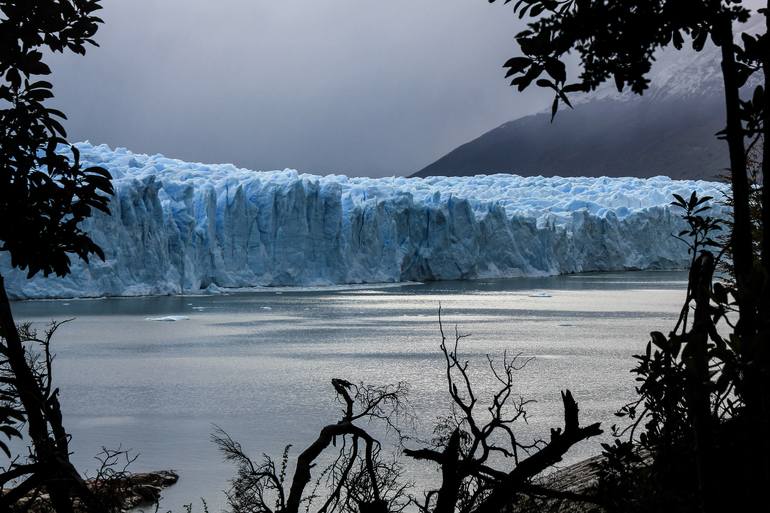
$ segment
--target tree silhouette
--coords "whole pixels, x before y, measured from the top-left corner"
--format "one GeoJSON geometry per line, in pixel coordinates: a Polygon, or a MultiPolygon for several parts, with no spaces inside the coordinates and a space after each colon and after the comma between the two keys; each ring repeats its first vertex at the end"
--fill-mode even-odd
{"type": "MultiPolygon", "coordinates": [[[[66,115],[45,105],[45,101],[53,97],[52,83],[35,78],[52,72],[43,61],[43,51],[86,53],[86,45],[97,45],[93,39],[102,20],[93,14],[101,8],[100,0],[27,0],[22,2],[2,0],[0,5],[0,75],[4,78],[0,89],[0,189],[0,251],[8,252],[13,267],[27,271],[29,278],[38,273],[64,275],[70,271],[70,254],[86,260],[93,254],[103,258],[101,250],[80,227],[80,223],[91,215],[94,209],[107,213],[109,198],[113,192],[109,173],[103,168],[81,166],[77,149],[67,144],[65,131],[61,123],[66,115]]],[[[22,478],[18,486],[0,497],[0,510],[6,511],[16,500],[36,489],[45,488],[55,509],[61,513],[71,512],[74,496],[88,508],[90,492],[69,460],[69,437],[63,424],[57,389],[51,384],[51,356],[46,342],[42,359],[36,360],[14,321],[3,280],[0,275],[0,355],[3,374],[3,402],[0,411],[0,432],[7,437],[20,436],[13,426],[22,418],[26,424],[33,451],[31,461],[23,464],[13,461],[0,475],[0,485],[22,478]]]]}
{"type": "MultiPolygon", "coordinates": [[[[727,126],[717,135],[726,141],[729,148],[732,221],[720,223],[700,215],[705,207],[695,195],[689,201],[678,197],[675,204],[683,209],[692,229],[681,234],[695,237],[687,300],[678,324],[668,337],[655,332],[638,366],[640,401],[621,412],[633,419],[632,433],[642,421],[646,422],[641,441],[660,459],[667,450],[680,450],[690,442],[695,448],[685,462],[669,457],[670,469],[648,476],[670,491],[684,482],[686,473],[670,472],[690,469],[695,478],[692,511],[714,511],[720,506],[717,484],[728,476],[742,487],[735,494],[745,501],[770,487],[770,338],[770,238],[762,236],[770,225],[770,197],[767,187],[761,186],[761,201],[756,202],[746,156],[761,147],[760,165],[764,182],[770,163],[768,144],[770,100],[763,85],[756,86],[744,100],[740,92],[754,74],[767,84],[770,77],[770,43],[767,6],[755,13],[763,22],[763,34],[741,33],[740,24],[748,21],[752,13],[738,0],[514,0],[514,10],[520,17],[534,18],[516,38],[523,55],[509,59],[504,65],[512,84],[522,91],[533,84],[553,90],[552,117],[562,103],[570,107],[569,94],[594,90],[601,84],[612,79],[620,92],[625,88],[642,95],[649,85],[648,75],[657,50],[672,45],[679,50],[687,43],[700,52],[710,39],[720,50],[727,126]],[[722,254],[730,255],[733,280],[713,284],[714,265],[722,254]],[[710,239],[698,239],[722,223],[732,229],[724,248],[710,239]],[[580,73],[576,81],[568,80],[567,61],[570,52],[578,56],[580,73]],[[727,324],[732,333],[720,334],[716,324],[727,324]],[[722,251],[715,257],[709,250],[716,244],[722,251]],[[752,219],[752,209],[760,211],[759,219],[752,219]],[[645,404],[642,416],[635,407],[645,404]],[[730,315],[738,315],[734,325],[730,315]]],[[[665,507],[676,510],[674,503],[665,507]]]]}
{"type": "Polygon", "coordinates": [[[466,336],[456,330],[453,338],[446,337],[439,312],[440,349],[444,359],[446,383],[452,406],[451,414],[441,418],[435,427],[433,440],[426,446],[414,449],[402,447],[414,442],[401,431],[412,416],[405,383],[384,386],[356,385],[342,379],[331,379],[338,402],[343,406],[341,419],[320,429],[319,437],[298,455],[290,484],[286,479],[290,445],[285,449],[280,465],[266,455],[262,463],[253,462],[240,444],[219,428],[212,438],[228,459],[237,465],[237,474],[227,495],[232,513],[298,513],[302,510],[320,513],[398,513],[410,505],[423,513],[499,513],[523,497],[543,497],[595,503],[594,497],[553,490],[533,483],[533,478],[562,459],[566,452],[576,444],[602,433],[599,423],[581,426],[577,403],[569,390],[562,392],[564,426],[550,429],[550,438],[525,442],[516,435],[516,424],[526,421],[526,407],[530,402],[514,394],[515,373],[523,368],[529,360],[505,354],[500,362],[487,356],[488,368],[495,380],[496,388],[489,398],[483,399],[474,387],[468,362],[460,357],[459,344],[466,336]],[[382,443],[368,431],[371,425],[380,431],[395,433],[406,457],[436,466],[441,472],[441,484],[435,489],[425,490],[421,498],[411,496],[403,479],[400,460],[389,461],[382,456],[382,443]],[[336,452],[336,456],[323,458],[325,452],[336,452]],[[325,467],[318,464],[331,460],[325,467]]]}
{"type": "MultiPolygon", "coordinates": [[[[766,79],[770,71],[768,36],[740,33],[741,45],[735,42],[734,24],[749,20],[750,11],[741,5],[741,0],[686,0],[674,2],[665,0],[515,0],[514,9],[520,16],[539,17],[515,37],[524,56],[512,58],[505,63],[512,84],[522,91],[534,83],[555,92],[552,108],[553,116],[562,102],[570,107],[569,93],[594,90],[605,81],[613,80],[619,91],[628,86],[634,93],[643,94],[649,84],[648,77],[656,50],[671,45],[680,50],[688,37],[696,51],[701,51],[709,38],[721,49],[727,119],[725,131],[721,132],[729,147],[732,191],[734,199],[734,224],[731,245],[735,262],[736,294],[741,316],[739,332],[750,338],[757,327],[760,286],[764,285],[765,279],[756,280],[751,247],[752,243],[745,138],[757,134],[767,135],[768,98],[762,85],[757,86],[751,98],[745,101],[740,99],[740,89],[752,75],[762,73],[766,79]],[[569,52],[576,52],[580,59],[581,72],[576,82],[569,83],[565,61],[569,52]]],[[[765,268],[770,258],[770,241],[764,241],[762,245],[765,268]]],[[[770,205],[764,201],[763,220],[768,223],[770,205]]],[[[760,9],[760,14],[767,22],[767,9],[760,9]]],[[[763,313],[767,313],[770,306],[762,300],[763,313]]],[[[767,171],[768,159],[763,158],[763,171],[767,171]]],[[[765,158],[769,151],[764,144],[765,158]]]]}

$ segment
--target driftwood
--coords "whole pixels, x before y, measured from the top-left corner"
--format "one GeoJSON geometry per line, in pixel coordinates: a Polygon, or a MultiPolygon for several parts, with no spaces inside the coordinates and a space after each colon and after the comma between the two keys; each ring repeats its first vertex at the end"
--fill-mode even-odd
{"type": "Polygon", "coordinates": [[[603,456],[596,456],[563,468],[534,480],[529,486],[527,493],[518,501],[516,511],[520,513],[602,513],[605,511],[597,503],[596,492],[599,481],[599,475],[598,466],[602,460],[603,456]]]}
{"type": "MultiPolygon", "coordinates": [[[[160,498],[162,490],[178,482],[178,476],[174,471],[166,470],[144,473],[132,474],[109,480],[89,480],[84,483],[97,498],[101,494],[113,494],[109,498],[110,502],[119,502],[119,509],[125,511],[139,506],[155,504],[160,498]]],[[[50,497],[46,492],[25,497],[19,500],[16,506],[20,511],[26,511],[30,513],[50,513],[54,511],[50,497]]],[[[76,502],[75,511],[81,511],[76,502]]],[[[3,495],[10,491],[3,489],[3,495]]]]}

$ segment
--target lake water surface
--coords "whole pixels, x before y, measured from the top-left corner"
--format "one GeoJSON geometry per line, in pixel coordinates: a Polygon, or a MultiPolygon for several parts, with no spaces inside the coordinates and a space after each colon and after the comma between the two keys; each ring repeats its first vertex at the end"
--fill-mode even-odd
{"type": "MultiPolygon", "coordinates": [[[[436,311],[442,305],[445,327],[473,335],[461,343],[482,397],[492,386],[484,355],[501,357],[503,350],[535,358],[517,376],[516,394],[539,401],[529,408],[529,423],[519,426],[520,438],[544,437],[562,422],[559,390],[570,387],[579,403],[583,423],[601,421],[606,428],[617,421],[612,412],[633,396],[632,354],[642,351],[652,330],[668,331],[672,327],[686,290],[686,272],[628,272],[533,278],[315,290],[274,289],[230,295],[18,302],[13,306],[17,319],[42,326],[50,319],[76,318],[61,328],[55,339],[55,382],[61,389],[66,426],[73,436],[74,459],[79,468],[93,470],[100,446],[130,448],[141,455],[132,470],[176,469],[181,481],[164,493],[163,510],[181,511],[181,505],[205,497],[215,512],[223,503],[222,491],[233,472],[208,439],[215,423],[225,429],[256,457],[265,452],[278,458],[285,444],[293,443],[299,453],[326,423],[335,421],[340,406],[333,401],[332,377],[378,384],[406,381],[418,423],[415,432],[428,438],[434,418],[449,411],[436,311]]],[[[573,462],[601,451],[595,439],[573,449],[564,463],[573,462]]],[[[409,464],[409,479],[423,483],[436,474],[430,466],[409,464]]]]}

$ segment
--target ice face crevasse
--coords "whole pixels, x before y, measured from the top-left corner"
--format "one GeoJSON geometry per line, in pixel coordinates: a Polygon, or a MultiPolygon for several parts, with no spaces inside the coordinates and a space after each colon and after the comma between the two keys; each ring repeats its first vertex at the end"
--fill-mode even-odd
{"type": "Polygon", "coordinates": [[[293,170],[257,172],[226,165],[203,165],[83,143],[78,144],[84,164],[104,166],[112,173],[116,194],[111,203],[112,216],[97,214],[83,225],[105,252],[107,261],[93,259],[89,265],[75,259],[71,276],[26,279],[24,273],[10,270],[8,254],[0,253],[0,268],[13,298],[121,296],[186,293],[235,287],[339,284],[529,276],[600,270],[682,268],[689,261],[685,245],[670,236],[681,228],[681,219],[669,207],[672,193],[719,196],[722,187],[715,183],[666,179],[552,178],[500,175],[448,178],[356,178],[300,174],[293,170]]]}

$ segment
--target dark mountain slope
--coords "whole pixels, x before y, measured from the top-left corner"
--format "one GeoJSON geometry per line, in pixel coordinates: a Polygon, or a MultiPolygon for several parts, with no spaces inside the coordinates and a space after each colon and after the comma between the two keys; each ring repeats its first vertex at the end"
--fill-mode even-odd
{"type": "MultiPolygon", "coordinates": [[[[619,95],[613,83],[606,83],[589,95],[573,95],[574,111],[563,106],[552,125],[549,112],[525,117],[504,124],[459,147],[418,172],[414,176],[446,175],[455,176],[496,173],[511,173],[523,175],[600,176],[628,176],[643,177],[666,175],[675,178],[715,178],[723,173],[728,164],[727,146],[714,135],[724,127],[723,92],[719,50],[710,44],[702,51],[666,49],[657,55],[650,74],[650,87],[641,98],[627,91],[619,95]]],[[[749,21],[745,29],[750,32],[763,27],[764,18],[749,21]]],[[[747,84],[746,91],[751,90],[759,82],[747,84]]]]}
{"type": "Polygon", "coordinates": [[[512,173],[527,176],[535,175],[586,176],[628,176],[643,177],[666,175],[675,178],[712,179],[720,175],[728,164],[726,145],[714,136],[723,127],[724,111],[719,95],[708,94],[679,97],[637,98],[620,100],[600,99],[579,105],[574,110],[562,109],[552,124],[548,113],[525,117],[507,123],[456,149],[413,176],[447,175],[452,176],[499,173],[512,173]]]}

